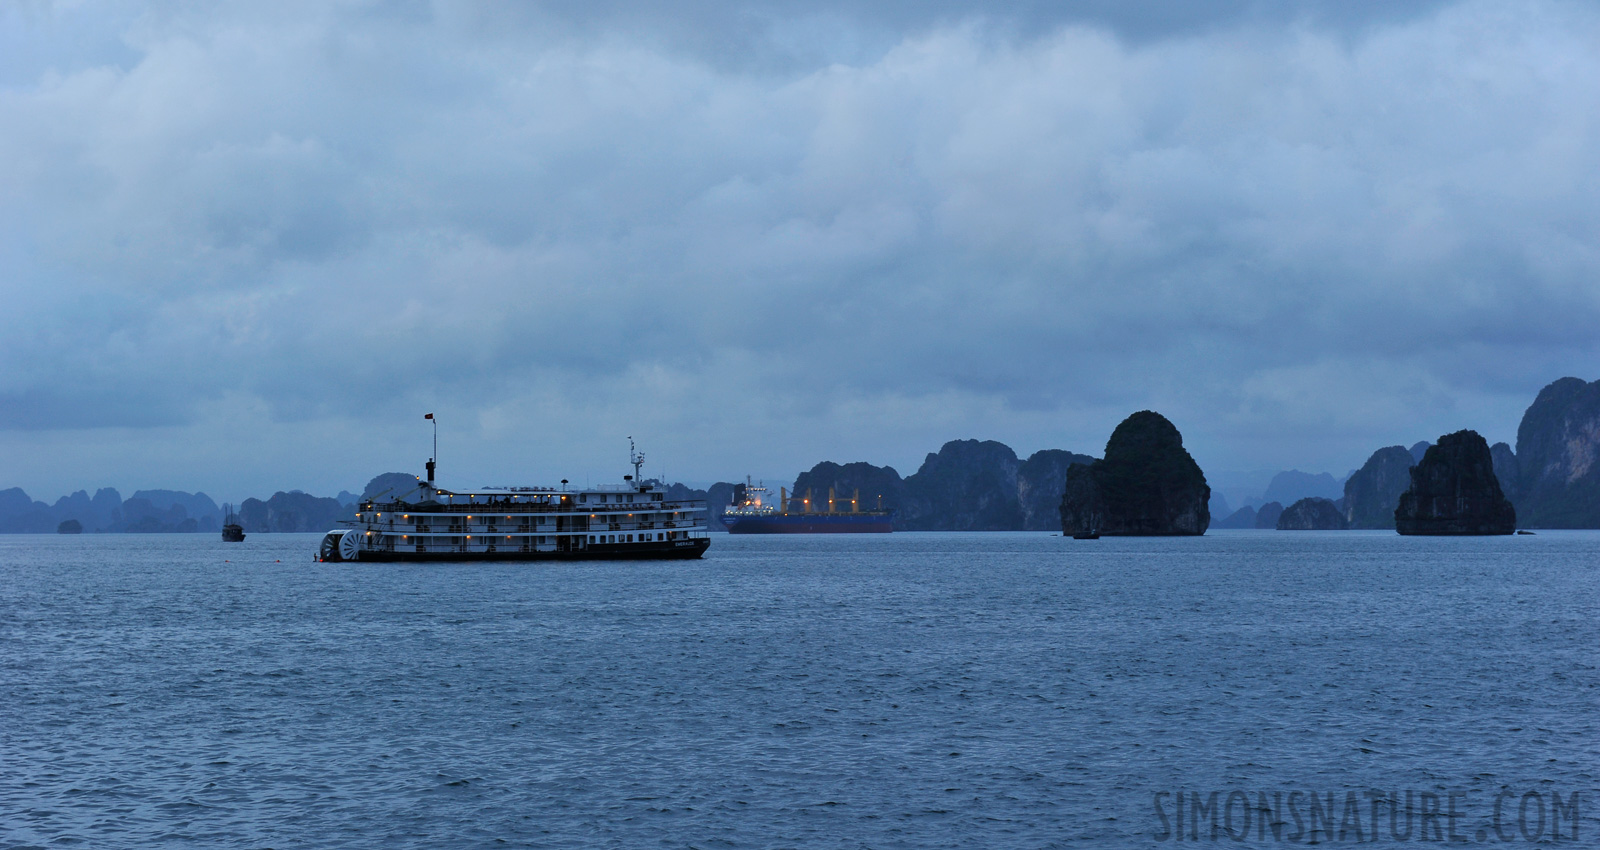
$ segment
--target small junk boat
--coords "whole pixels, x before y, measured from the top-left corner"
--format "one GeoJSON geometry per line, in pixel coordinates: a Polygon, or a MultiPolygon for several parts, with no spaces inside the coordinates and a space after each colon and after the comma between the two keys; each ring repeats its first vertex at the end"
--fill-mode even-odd
{"type": "Polygon", "coordinates": [[[224,542],[244,542],[246,535],[230,505],[224,504],[225,518],[221,533],[221,537],[224,542]]]}

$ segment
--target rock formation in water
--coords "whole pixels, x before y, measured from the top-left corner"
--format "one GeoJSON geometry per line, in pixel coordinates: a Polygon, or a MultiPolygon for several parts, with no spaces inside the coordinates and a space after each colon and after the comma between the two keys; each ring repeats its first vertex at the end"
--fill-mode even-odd
{"type": "Polygon", "coordinates": [[[1526,527],[1561,528],[1600,528],[1600,381],[1588,383],[1568,376],[1546,386],[1526,411],[1518,429],[1515,455],[1518,484],[1513,489],[1519,516],[1526,527]]]}
{"type": "Polygon", "coordinates": [[[219,528],[222,517],[220,508],[206,493],[200,492],[192,494],[181,491],[160,489],[136,491],[129,500],[140,499],[147,501],[158,511],[173,517],[172,523],[175,527],[185,518],[201,519],[210,518],[217,522],[219,528]],[[174,506],[182,506],[181,516],[174,510],[174,506]]]}
{"type": "Polygon", "coordinates": [[[32,499],[21,488],[11,488],[0,492],[0,532],[9,533],[46,533],[55,530],[62,518],[56,515],[49,505],[32,499]]]}
{"type": "Polygon", "coordinates": [[[192,521],[183,505],[176,503],[158,505],[150,499],[142,496],[128,498],[122,505],[123,523],[114,529],[131,533],[169,533],[194,530],[189,527],[179,527],[187,521],[192,521]]]}
{"type": "Polygon", "coordinates": [[[83,518],[90,523],[89,527],[97,531],[113,528],[121,522],[121,510],[122,498],[115,488],[99,488],[91,500],[91,510],[83,518]]]}
{"type": "MultiPolygon", "coordinates": [[[[735,488],[744,486],[726,482],[717,482],[705,489],[695,488],[676,482],[670,484],[651,477],[643,482],[646,486],[662,488],[666,501],[704,501],[708,508],[707,524],[710,531],[721,532],[726,530],[720,519],[725,507],[732,503],[735,488]]],[[[771,498],[778,498],[775,491],[771,498]]]]}
{"type": "MultiPolygon", "coordinates": [[[[221,529],[222,511],[207,494],[160,489],[141,490],[125,501],[114,488],[101,488],[91,498],[85,490],[79,490],[57,500],[53,506],[33,501],[21,489],[0,490],[0,533],[48,533],[58,531],[63,523],[74,520],[84,532],[167,533],[212,532],[221,529]]],[[[348,517],[349,510],[329,509],[328,504],[350,506],[355,498],[317,500],[299,493],[296,498],[320,502],[323,508],[309,513],[311,527],[297,530],[326,531],[323,521],[348,517]]],[[[260,524],[267,524],[267,502],[248,500],[258,507],[257,518],[260,524]]],[[[258,526],[257,531],[276,530],[258,526]]],[[[295,525],[285,518],[281,524],[295,525]]]]}
{"type": "MultiPolygon", "coordinates": [[[[712,530],[723,530],[718,518],[724,506],[731,504],[734,490],[736,485],[730,482],[717,482],[704,491],[702,495],[691,495],[687,498],[704,498],[709,508],[708,524],[712,530]]],[[[693,494],[697,491],[689,491],[693,494]]]]}
{"type": "Polygon", "coordinates": [[[1342,530],[1348,527],[1343,514],[1333,501],[1319,497],[1308,497],[1297,501],[1281,513],[1276,525],[1276,530],[1342,530]]]}
{"type": "Polygon", "coordinates": [[[361,502],[369,499],[388,500],[398,500],[408,498],[415,500],[419,497],[413,493],[419,488],[421,482],[416,474],[397,472],[381,473],[369,480],[360,497],[352,501],[361,502]]]}
{"type": "Polygon", "coordinates": [[[956,440],[945,443],[937,454],[929,454],[917,472],[906,479],[896,528],[907,530],[1012,530],[1023,528],[1023,513],[1018,494],[1018,460],[1010,447],[995,441],[956,440]]]}
{"type": "Polygon", "coordinates": [[[1410,469],[1414,464],[1411,453],[1404,447],[1397,445],[1377,450],[1371,455],[1364,465],[1345,481],[1343,513],[1348,527],[1356,529],[1393,529],[1395,525],[1395,510],[1401,496],[1410,486],[1410,469]]]}
{"type": "Polygon", "coordinates": [[[1170,421],[1154,411],[1139,411],[1117,426],[1107,443],[1104,459],[1087,465],[1075,463],[1068,471],[1060,511],[1063,534],[1090,532],[1118,536],[1203,535],[1210,523],[1209,508],[1210,489],[1201,470],[1183,446],[1180,433],[1170,421]]]}
{"type": "MultiPolygon", "coordinates": [[[[877,510],[880,502],[885,509],[897,508],[903,500],[904,481],[896,470],[889,466],[878,466],[865,462],[854,462],[843,464],[825,461],[798,475],[790,491],[791,495],[802,497],[809,491],[815,500],[825,501],[830,487],[836,493],[836,499],[849,500],[856,491],[860,493],[859,510],[877,510]]],[[[779,494],[774,492],[770,495],[775,505],[779,494]]],[[[848,505],[840,509],[848,510],[848,505]]]]}
{"type": "Polygon", "coordinates": [[[1009,447],[996,441],[956,440],[945,443],[937,453],[929,453],[917,472],[903,479],[894,468],[861,462],[842,464],[824,461],[796,478],[791,493],[811,493],[814,500],[825,499],[830,488],[843,500],[859,490],[861,509],[876,509],[879,505],[896,511],[895,527],[900,530],[1044,530],[1057,528],[1059,501],[1068,468],[1074,463],[1092,463],[1095,458],[1060,450],[1041,450],[1022,462],[1009,447]]]}
{"type": "Polygon", "coordinates": [[[1422,461],[1410,470],[1411,486],[1401,497],[1395,515],[1397,532],[1407,535],[1477,535],[1510,534],[1516,529],[1516,513],[1510,501],[1505,497],[1495,474],[1488,444],[1481,435],[1468,429],[1444,436],[1426,452],[1422,461]]]}
{"type": "Polygon", "coordinates": [[[1308,497],[1320,497],[1335,501],[1343,495],[1339,482],[1329,473],[1308,473],[1296,470],[1278,472],[1272,479],[1262,497],[1263,500],[1288,505],[1308,497]]]}
{"type": "MultiPolygon", "coordinates": [[[[69,495],[61,497],[54,505],[51,512],[59,521],[77,520],[84,530],[103,530],[109,528],[115,520],[109,516],[102,516],[95,503],[85,490],[79,490],[69,495]]],[[[121,501],[118,497],[115,507],[120,507],[121,501]]]]}
{"type": "Polygon", "coordinates": [[[1269,502],[1258,508],[1254,527],[1258,529],[1276,529],[1278,520],[1284,509],[1279,502],[1269,502]]]}
{"type": "Polygon", "coordinates": [[[1507,498],[1512,502],[1513,506],[1517,506],[1521,497],[1521,475],[1519,462],[1512,448],[1504,442],[1497,442],[1490,447],[1491,457],[1495,473],[1507,498]]]}
{"type": "Polygon", "coordinates": [[[1061,450],[1040,450],[1018,466],[1017,484],[1019,504],[1022,510],[1022,529],[1033,531],[1054,530],[1059,527],[1059,508],[1068,470],[1075,464],[1093,464],[1096,458],[1061,450]]]}
{"type": "Polygon", "coordinates": [[[76,519],[68,519],[63,521],[58,526],[56,531],[60,534],[78,534],[82,533],[83,529],[81,522],[76,519]]]}
{"type": "Polygon", "coordinates": [[[1215,528],[1238,529],[1252,529],[1256,527],[1257,512],[1255,508],[1247,505],[1230,514],[1223,519],[1213,522],[1210,527],[1215,528]]]}
{"type": "Polygon", "coordinates": [[[246,499],[239,507],[237,515],[241,526],[248,532],[260,533],[269,532],[319,532],[334,528],[340,519],[350,519],[348,507],[331,498],[318,498],[297,490],[288,492],[278,492],[265,502],[255,498],[246,499]]]}

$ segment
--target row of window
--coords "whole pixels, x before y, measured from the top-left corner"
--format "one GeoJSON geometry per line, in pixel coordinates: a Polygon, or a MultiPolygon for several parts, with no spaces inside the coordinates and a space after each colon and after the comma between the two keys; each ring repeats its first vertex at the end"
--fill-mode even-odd
{"type": "MultiPolygon", "coordinates": [[[[481,544],[487,542],[488,545],[494,545],[503,538],[495,536],[480,535],[475,538],[469,535],[464,538],[456,537],[432,538],[433,542],[448,545],[464,545],[475,541],[481,544]]],[[[531,537],[514,537],[507,534],[503,539],[507,541],[518,540],[531,543],[542,544],[555,539],[543,536],[531,537]]],[[[400,535],[399,539],[403,541],[410,541],[410,535],[400,535]]],[[[429,538],[418,537],[418,545],[425,543],[429,538]]],[[[384,537],[386,541],[391,542],[395,539],[393,535],[384,537]]]]}
{"type": "Polygon", "coordinates": [[[626,534],[590,535],[588,540],[590,544],[603,543],[664,542],[664,541],[680,539],[685,536],[685,532],[654,532],[656,533],[626,534]]]}
{"type": "MultiPolygon", "coordinates": [[[[475,551],[475,547],[468,541],[464,541],[460,538],[434,539],[431,544],[427,539],[417,538],[413,548],[420,552],[428,552],[431,546],[433,552],[460,552],[475,551]]],[[[499,542],[489,539],[485,546],[485,552],[533,552],[544,543],[544,538],[517,538],[499,542]]],[[[395,552],[395,538],[389,538],[381,545],[385,552],[395,552]]]]}
{"type": "MultiPolygon", "coordinates": [[[[633,493],[617,493],[612,495],[611,501],[617,503],[633,503],[637,494],[633,493]]],[[[648,497],[640,501],[662,501],[662,494],[658,493],[643,494],[648,497]]],[[[601,492],[598,496],[598,503],[608,503],[608,494],[601,492]]],[[[579,503],[588,503],[589,493],[579,495],[579,503]]]]}
{"type": "MultiPolygon", "coordinates": [[[[529,539],[525,538],[519,543],[513,543],[502,546],[490,542],[484,551],[492,552],[503,551],[519,551],[524,553],[538,551],[556,551],[552,549],[538,549],[539,544],[532,543],[529,539]]],[[[465,543],[441,543],[435,540],[431,551],[444,552],[464,552],[475,551],[465,543]]],[[[414,546],[415,552],[429,552],[430,548],[428,543],[419,539],[414,546]]],[[[393,540],[387,541],[384,547],[386,551],[394,551],[393,540]]]]}
{"type": "MultiPolygon", "coordinates": [[[[592,544],[650,542],[661,542],[686,538],[686,532],[654,532],[652,533],[588,535],[588,542],[592,544]]],[[[472,538],[446,538],[442,540],[434,540],[435,545],[458,546],[468,544],[472,538]]],[[[547,537],[521,538],[524,544],[542,544],[546,542],[547,537]]],[[[419,539],[416,543],[417,551],[425,551],[426,541],[419,539]]],[[[492,547],[496,544],[496,540],[484,538],[485,542],[492,547]]],[[[388,538],[388,545],[392,547],[394,538],[388,538]]],[[[408,540],[410,536],[402,535],[401,540],[408,540]]],[[[506,540],[514,539],[508,536],[506,540]]]]}

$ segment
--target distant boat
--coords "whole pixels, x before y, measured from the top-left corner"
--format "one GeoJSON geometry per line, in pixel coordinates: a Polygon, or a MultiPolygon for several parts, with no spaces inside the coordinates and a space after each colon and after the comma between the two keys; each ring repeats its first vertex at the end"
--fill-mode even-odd
{"type": "Polygon", "coordinates": [[[814,533],[891,533],[895,511],[882,509],[880,496],[878,510],[859,510],[859,490],[849,500],[837,498],[833,489],[829,487],[826,511],[815,510],[809,489],[804,497],[790,496],[785,488],[780,488],[780,498],[775,506],[767,501],[768,490],[762,485],[751,484],[747,476],[747,483],[735,485],[732,503],[725,507],[720,520],[731,534],[814,533]],[[790,510],[796,502],[800,503],[800,511],[790,510]]]}
{"type": "Polygon", "coordinates": [[[224,504],[225,520],[221,533],[222,541],[227,542],[244,542],[246,535],[230,505],[224,504]]]}

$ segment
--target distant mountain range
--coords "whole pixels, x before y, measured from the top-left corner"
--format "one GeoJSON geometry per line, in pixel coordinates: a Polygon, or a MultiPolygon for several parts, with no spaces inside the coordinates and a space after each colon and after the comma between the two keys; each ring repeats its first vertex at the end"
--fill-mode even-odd
{"type": "MultiPolygon", "coordinates": [[[[224,517],[221,507],[207,494],[168,490],[140,490],[125,500],[115,488],[101,488],[91,497],[83,489],[57,500],[53,505],[31,499],[21,488],[0,491],[0,533],[54,533],[67,521],[77,521],[84,532],[171,533],[203,532],[219,534],[224,517]]],[[[325,530],[352,513],[358,496],[343,490],[336,498],[316,498],[299,491],[280,492],[267,500],[247,499],[235,509],[247,532],[325,530]]]]}
{"type": "Polygon", "coordinates": [[[0,533],[54,533],[64,521],[77,520],[85,532],[191,532],[220,530],[222,514],[216,503],[204,493],[190,493],[168,490],[140,490],[124,501],[119,492],[112,488],[100,488],[92,497],[83,489],[61,498],[52,505],[32,500],[20,487],[0,491],[0,533]]]}
{"type": "MultiPolygon", "coordinates": [[[[1096,457],[1059,450],[1041,450],[1022,460],[1004,443],[971,439],[946,442],[938,452],[928,454],[917,472],[903,478],[895,468],[860,461],[843,464],[826,460],[801,473],[789,488],[791,495],[802,498],[809,492],[815,505],[826,499],[830,487],[839,499],[848,499],[859,491],[861,510],[890,509],[896,511],[895,529],[905,531],[941,531],[1060,530],[1059,510],[1068,467],[1075,463],[1092,463],[1096,457]]],[[[715,518],[731,500],[734,484],[720,482],[705,490],[691,489],[675,483],[668,488],[668,498],[705,498],[712,512],[712,530],[721,530],[715,518]]]]}
{"type": "Polygon", "coordinates": [[[937,453],[928,453],[918,471],[902,479],[894,468],[859,462],[842,465],[825,461],[798,476],[790,492],[825,498],[829,488],[846,496],[859,489],[866,508],[875,508],[881,495],[883,507],[896,510],[896,530],[1059,530],[1061,500],[1068,467],[1075,463],[1091,464],[1096,458],[1060,450],[1042,450],[1021,461],[1011,448],[999,442],[970,439],[946,442],[937,453]]]}
{"type": "MultiPolygon", "coordinates": [[[[1569,377],[1547,384],[1525,412],[1518,429],[1516,448],[1500,441],[1489,448],[1495,477],[1515,510],[1519,528],[1600,528],[1600,383],[1569,377]]],[[[1395,529],[1395,509],[1402,495],[1411,485],[1410,469],[1420,462],[1431,444],[1421,440],[1408,448],[1398,445],[1376,450],[1362,467],[1346,479],[1334,505],[1342,514],[1347,528],[1395,529]]],[[[1249,505],[1213,524],[1220,528],[1273,527],[1284,504],[1293,504],[1281,495],[1294,488],[1278,488],[1277,498],[1255,510],[1249,505]]],[[[1283,472],[1272,483],[1312,484],[1303,472],[1290,481],[1283,472]]],[[[1312,497],[1333,498],[1328,493],[1294,491],[1297,498],[1312,497]]]]}
{"type": "MultiPolygon", "coordinates": [[[[926,457],[916,472],[903,478],[892,466],[824,461],[796,477],[790,492],[824,500],[830,486],[841,499],[860,491],[863,510],[881,505],[897,511],[897,530],[1056,530],[1068,466],[1093,463],[1093,456],[1052,449],[1036,452],[1024,460],[1002,442],[954,439],[926,457]]],[[[1548,384],[1528,408],[1519,427],[1515,449],[1503,442],[1491,446],[1494,472],[1516,511],[1520,528],[1600,528],[1600,383],[1567,377],[1548,384]]],[[[221,508],[206,494],[167,490],[140,490],[124,501],[116,489],[80,490],[51,504],[33,500],[18,487],[0,491],[0,533],[55,533],[63,522],[76,519],[85,532],[218,532],[223,518],[221,508]]],[[[1430,446],[1425,440],[1408,447],[1396,446],[1377,450],[1362,468],[1344,479],[1292,470],[1275,474],[1260,499],[1249,499],[1244,508],[1223,514],[1227,501],[1214,494],[1212,527],[1274,527],[1283,509],[1305,498],[1329,499],[1353,528],[1393,528],[1393,508],[1409,483],[1409,470],[1430,446]]],[[[344,490],[334,497],[317,497],[298,491],[279,492],[267,499],[246,499],[235,509],[247,533],[323,531],[352,514],[358,501],[415,486],[414,474],[385,473],[372,479],[360,496],[344,490]]],[[[721,482],[703,490],[667,484],[670,499],[705,498],[714,517],[731,500],[734,484],[721,482]]]]}

